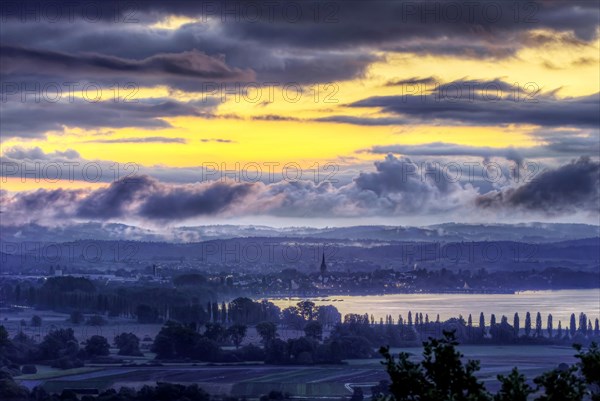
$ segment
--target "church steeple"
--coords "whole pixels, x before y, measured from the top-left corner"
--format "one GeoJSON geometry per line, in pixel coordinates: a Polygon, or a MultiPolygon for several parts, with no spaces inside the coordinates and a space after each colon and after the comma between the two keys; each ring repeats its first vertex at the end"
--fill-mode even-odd
{"type": "Polygon", "coordinates": [[[324,275],[327,269],[327,267],[325,261],[325,256],[323,251],[321,266],[320,264],[320,269],[321,275],[324,275]]]}

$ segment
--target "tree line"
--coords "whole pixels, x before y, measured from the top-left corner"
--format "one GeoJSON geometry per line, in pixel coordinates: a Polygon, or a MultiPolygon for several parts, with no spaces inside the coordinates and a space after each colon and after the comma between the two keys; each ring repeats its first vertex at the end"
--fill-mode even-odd
{"type": "Polygon", "coordinates": [[[396,359],[390,352],[389,347],[381,347],[380,352],[384,358],[383,362],[391,382],[377,388],[378,393],[373,398],[391,396],[397,401],[524,401],[530,400],[541,401],[567,401],[600,400],[600,349],[594,341],[586,351],[581,345],[574,345],[578,362],[570,366],[563,364],[534,378],[531,384],[516,367],[507,375],[498,375],[501,386],[496,395],[487,390],[485,384],[475,375],[480,369],[480,362],[476,360],[463,361],[463,356],[456,348],[458,342],[453,332],[444,332],[442,338],[438,339],[431,338],[423,344],[422,360],[418,361],[411,360],[410,355],[406,353],[400,353],[396,359]]]}
{"type": "MultiPolygon", "coordinates": [[[[600,401],[600,349],[594,341],[586,350],[580,345],[574,345],[578,362],[570,366],[563,364],[534,378],[532,384],[516,367],[507,375],[497,375],[501,389],[494,394],[487,390],[485,384],[475,375],[480,369],[480,361],[473,360],[463,361],[463,355],[455,348],[459,344],[453,331],[445,331],[440,339],[431,338],[423,343],[422,360],[415,361],[408,353],[400,353],[396,359],[390,352],[389,347],[381,347],[380,352],[390,381],[383,381],[371,388],[373,400],[420,401],[525,401],[533,399],[537,401],[600,401]]],[[[121,401],[209,401],[212,397],[196,385],[187,386],[158,382],[156,386],[144,386],[138,391],[129,388],[111,389],[103,392],[97,397],[83,396],[80,400],[121,401]]],[[[61,395],[49,394],[40,386],[30,391],[16,384],[10,373],[3,370],[0,374],[0,396],[6,401],[74,401],[80,399],[73,391],[65,390],[61,395]]],[[[267,322],[259,329],[267,350],[269,341],[273,344],[278,340],[272,324],[267,322]]],[[[53,345],[66,342],[68,347],[74,347],[70,332],[60,332],[43,341],[53,345]]],[[[0,325],[0,349],[4,352],[9,340],[0,325]]],[[[362,389],[356,386],[351,401],[362,401],[364,397],[362,389]]],[[[261,401],[285,399],[284,395],[273,392],[268,396],[261,397],[261,401]]],[[[166,326],[165,330],[186,330],[173,324],[166,326]]],[[[303,343],[296,346],[303,353],[303,343]]],[[[186,335],[193,337],[194,332],[188,331],[186,335]]],[[[43,346],[45,352],[53,352],[43,346]]]]}

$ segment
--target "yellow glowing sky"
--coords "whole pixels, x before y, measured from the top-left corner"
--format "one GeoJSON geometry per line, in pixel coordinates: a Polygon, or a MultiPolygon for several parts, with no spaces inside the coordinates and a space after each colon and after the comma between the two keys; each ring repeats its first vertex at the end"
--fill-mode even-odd
{"type": "MultiPolygon", "coordinates": [[[[432,76],[442,83],[460,79],[492,80],[497,79],[521,85],[534,81],[544,93],[560,89],[555,95],[561,98],[590,95],[600,91],[600,77],[598,73],[600,41],[584,46],[561,41],[534,48],[524,48],[511,58],[482,60],[452,57],[386,53],[381,55],[385,60],[371,65],[365,76],[349,81],[333,83],[331,87],[319,86],[319,100],[314,99],[314,86],[304,93],[299,102],[291,103],[284,99],[280,88],[275,88],[273,102],[265,105],[267,89],[262,90],[261,102],[237,101],[231,96],[214,111],[220,118],[181,117],[167,119],[173,128],[147,130],[136,128],[86,130],[68,127],[61,133],[49,132],[46,139],[4,141],[2,150],[17,146],[28,148],[37,146],[46,152],[74,149],[85,159],[113,161],[121,163],[132,162],[147,166],[159,165],[180,167],[198,166],[205,162],[230,163],[241,162],[295,162],[304,167],[319,163],[335,162],[348,157],[359,163],[382,157],[359,151],[373,147],[398,144],[423,144],[437,141],[474,146],[504,147],[508,146],[523,147],[535,145],[537,140],[528,134],[538,127],[518,125],[502,127],[444,126],[434,125],[366,126],[308,121],[318,118],[339,115],[362,117],[383,116],[375,109],[346,107],[350,103],[373,96],[398,95],[399,87],[385,86],[387,81],[432,76]],[[167,143],[96,143],[97,139],[141,138],[152,136],[184,138],[187,144],[167,143]],[[274,115],[301,120],[281,121],[259,121],[252,117],[274,115]],[[213,139],[231,140],[226,144],[213,139]],[[329,93],[331,102],[324,101],[329,93]]],[[[197,100],[199,96],[172,91],[165,87],[139,89],[137,98],[171,98],[182,101],[197,100]]],[[[40,187],[39,183],[8,180],[1,185],[6,190],[20,190],[40,187]]],[[[190,21],[174,19],[157,24],[156,29],[174,29],[190,21]]],[[[76,182],[64,186],[78,186],[76,182]]]]}

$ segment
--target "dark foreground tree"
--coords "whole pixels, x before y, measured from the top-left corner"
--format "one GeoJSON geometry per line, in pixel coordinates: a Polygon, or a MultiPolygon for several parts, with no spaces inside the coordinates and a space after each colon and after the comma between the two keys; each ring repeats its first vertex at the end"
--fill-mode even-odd
{"type": "Polygon", "coordinates": [[[31,319],[31,326],[34,327],[41,327],[42,323],[42,319],[40,316],[36,315],[33,315],[31,319]]]}
{"type": "Polygon", "coordinates": [[[135,334],[131,333],[123,333],[114,337],[114,343],[119,349],[118,354],[124,356],[141,356],[143,355],[139,348],[140,340],[135,334]]]}
{"type": "Polygon", "coordinates": [[[28,399],[28,392],[26,388],[19,385],[14,381],[9,373],[0,370],[0,399],[8,401],[20,401],[28,399]]]}
{"type": "Polygon", "coordinates": [[[579,352],[574,356],[580,360],[579,364],[580,370],[587,384],[593,401],[600,401],[600,348],[597,343],[592,342],[588,350],[584,352],[581,345],[577,344],[573,347],[579,352]]]}
{"type": "MultiPolygon", "coordinates": [[[[473,375],[480,368],[477,361],[468,361],[464,366],[460,359],[462,355],[455,348],[457,344],[453,332],[444,332],[444,338],[440,340],[431,339],[424,343],[423,361],[419,362],[410,361],[408,353],[400,353],[397,363],[389,352],[389,348],[382,347],[380,351],[385,359],[384,364],[392,382],[389,389],[396,401],[468,401],[491,400],[491,396],[484,387],[473,375]]],[[[551,371],[544,373],[533,380],[537,387],[533,388],[526,382],[525,378],[515,367],[508,376],[498,375],[501,386],[493,401],[600,401],[600,347],[593,341],[586,351],[579,345],[573,346],[577,351],[575,357],[580,360],[577,364],[570,366],[563,364],[551,371]],[[531,399],[532,394],[537,394],[537,398],[531,399]]]]}
{"type": "Polygon", "coordinates": [[[528,312],[526,313],[525,322],[525,334],[528,338],[530,336],[531,330],[531,317],[530,312],[528,312]]]}
{"type": "Polygon", "coordinates": [[[577,366],[562,368],[561,367],[545,373],[534,379],[534,382],[545,390],[543,395],[537,398],[536,401],[582,401],[586,391],[586,387],[584,379],[577,375],[577,366]]]}
{"type": "Polygon", "coordinates": [[[498,375],[498,379],[501,383],[501,388],[495,396],[494,401],[527,401],[529,395],[535,393],[535,389],[534,389],[526,383],[526,379],[524,375],[519,372],[517,368],[514,368],[508,376],[498,375]]]}
{"type": "Polygon", "coordinates": [[[256,325],[256,329],[257,333],[261,336],[262,342],[265,345],[269,343],[277,338],[277,327],[274,323],[270,322],[262,322],[256,325]]]}
{"type": "Polygon", "coordinates": [[[39,347],[39,359],[45,360],[49,360],[67,356],[75,356],[79,350],[79,345],[74,335],[74,331],[71,329],[58,329],[50,332],[45,336],[39,347]]]}
{"type": "Polygon", "coordinates": [[[246,335],[247,330],[247,326],[245,325],[239,324],[235,324],[227,329],[227,335],[231,340],[234,344],[236,348],[237,349],[242,342],[244,338],[246,335]]]}
{"type": "Polygon", "coordinates": [[[85,346],[85,350],[86,354],[90,357],[105,356],[109,355],[110,346],[108,342],[105,337],[97,335],[92,335],[87,341],[85,346]]]}
{"type": "Polygon", "coordinates": [[[306,337],[308,337],[312,338],[316,340],[322,340],[323,334],[323,328],[321,323],[316,321],[309,321],[304,328],[305,333],[306,337]]]}
{"type": "Polygon", "coordinates": [[[491,399],[483,384],[474,375],[479,369],[479,362],[470,360],[464,365],[461,359],[463,355],[455,349],[458,343],[453,332],[444,331],[443,339],[431,339],[424,343],[423,361],[416,363],[409,360],[409,354],[400,352],[398,361],[390,354],[388,346],[379,349],[385,360],[386,369],[392,381],[390,391],[397,401],[486,401],[491,399]]]}

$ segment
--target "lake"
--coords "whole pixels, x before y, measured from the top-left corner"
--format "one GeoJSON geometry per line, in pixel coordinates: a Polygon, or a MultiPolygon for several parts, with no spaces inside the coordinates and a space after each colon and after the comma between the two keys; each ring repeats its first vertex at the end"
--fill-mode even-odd
{"type": "MultiPolygon", "coordinates": [[[[571,313],[575,313],[578,321],[578,316],[580,312],[586,313],[589,319],[600,318],[600,289],[582,289],[584,290],[528,291],[511,294],[390,294],[375,296],[333,296],[326,298],[307,298],[319,305],[334,305],[343,316],[348,313],[373,314],[376,320],[391,314],[396,321],[400,313],[406,319],[409,309],[413,314],[417,312],[429,315],[430,320],[435,320],[437,313],[442,321],[462,314],[465,319],[472,313],[474,326],[478,324],[480,311],[485,313],[486,324],[489,324],[490,315],[494,313],[499,321],[502,315],[506,315],[511,325],[514,313],[518,312],[523,327],[526,311],[532,312],[532,323],[535,327],[535,314],[539,311],[542,315],[544,328],[546,324],[547,314],[552,313],[555,330],[560,320],[564,329],[568,324],[571,313]]],[[[296,304],[301,298],[284,299],[269,299],[282,309],[296,304]]]]}

